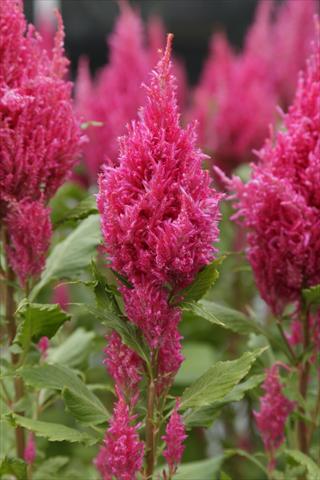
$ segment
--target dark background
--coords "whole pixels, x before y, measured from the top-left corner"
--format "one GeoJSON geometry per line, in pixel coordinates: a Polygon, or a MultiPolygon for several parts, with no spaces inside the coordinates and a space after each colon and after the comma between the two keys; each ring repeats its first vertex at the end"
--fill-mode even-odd
{"type": "MultiPolygon", "coordinates": [[[[229,39],[235,47],[241,48],[245,32],[252,21],[258,0],[131,0],[131,4],[138,6],[144,19],[154,14],[161,15],[168,31],[175,33],[174,47],[176,54],[183,59],[187,68],[190,83],[195,84],[208,50],[209,39],[213,31],[220,28],[226,31],[229,39]]],[[[107,53],[106,36],[110,33],[119,10],[115,0],[61,0],[61,8],[66,30],[66,48],[72,63],[72,70],[74,74],[79,56],[85,54],[89,56],[93,70],[106,63],[107,53]]],[[[25,10],[28,20],[33,21],[33,0],[25,0],[25,10]]]]}

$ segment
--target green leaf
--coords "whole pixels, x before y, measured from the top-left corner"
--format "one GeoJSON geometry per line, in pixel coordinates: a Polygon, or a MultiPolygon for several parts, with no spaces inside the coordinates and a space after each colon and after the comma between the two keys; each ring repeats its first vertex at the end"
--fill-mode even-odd
{"type": "Polygon", "coordinates": [[[115,330],[119,334],[121,338],[123,343],[133,350],[149,365],[149,354],[147,345],[140,332],[132,323],[126,320],[118,315],[114,312],[97,308],[90,305],[86,306],[90,313],[94,315],[111,330],[115,330]]]}
{"type": "Polygon", "coordinates": [[[116,286],[109,285],[107,280],[98,269],[96,263],[92,261],[92,275],[94,279],[93,288],[98,308],[110,310],[117,314],[118,308],[116,297],[121,294],[118,291],[116,286]]]}
{"type": "Polygon", "coordinates": [[[60,345],[54,348],[50,348],[48,352],[48,363],[58,363],[66,365],[70,367],[74,367],[79,365],[85,360],[92,345],[92,342],[95,336],[94,332],[88,332],[82,328],[78,328],[60,345]]]}
{"type": "Polygon", "coordinates": [[[81,421],[86,424],[90,423],[94,424],[98,424],[106,422],[110,415],[99,399],[75,373],[72,369],[58,364],[54,365],[45,364],[40,366],[24,367],[19,370],[19,375],[23,378],[25,383],[37,388],[46,388],[55,390],[69,392],[64,397],[67,407],[77,420],[81,421]]]}
{"type": "Polygon", "coordinates": [[[47,259],[46,265],[39,282],[35,286],[30,295],[30,299],[34,299],[44,286],[53,280],[60,279],[76,279],[90,263],[93,256],[95,256],[97,247],[101,240],[99,215],[92,215],[80,223],[64,240],[54,247],[47,259]]]}
{"type": "Polygon", "coordinates": [[[73,208],[68,211],[65,216],[59,219],[56,223],[57,226],[63,223],[73,222],[77,222],[85,219],[91,215],[99,213],[96,204],[96,200],[93,195],[89,195],[82,200],[73,208]]]}
{"type": "Polygon", "coordinates": [[[31,341],[37,342],[42,336],[46,336],[52,338],[63,324],[71,319],[71,316],[60,308],[59,305],[51,304],[42,304],[33,303],[29,304],[24,304],[19,311],[19,313],[23,320],[19,325],[15,341],[17,343],[24,349],[28,347],[31,341]]]}
{"type": "Polygon", "coordinates": [[[194,408],[187,410],[184,415],[184,422],[187,428],[192,428],[196,426],[209,427],[221,413],[221,409],[228,403],[242,400],[242,399],[246,393],[259,385],[264,380],[265,374],[260,374],[258,375],[254,375],[245,381],[240,383],[234,387],[232,389],[221,401],[213,402],[212,405],[196,409],[194,408]]]}
{"type": "Polygon", "coordinates": [[[0,465],[0,478],[5,475],[12,476],[18,480],[26,480],[27,478],[27,474],[26,465],[24,461],[20,459],[17,458],[5,457],[2,461],[0,465]]]}
{"type": "Polygon", "coordinates": [[[85,198],[88,192],[77,183],[73,182],[67,182],[59,188],[55,195],[50,201],[49,205],[51,210],[51,220],[54,225],[58,224],[63,217],[65,217],[66,213],[71,210],[76,206],[78,202],[85,198]]]}
{"type": "Polygon", "coordinates": [[[192,303],[183,306],[185,312],[194,316],[203,318],[208,321],[219,326],[233,331],[240,334],[248,334],[250,333],[265,334],[261,326],[243,313],[217,303],[205,300],[202,300],[196,304],[192,303]]]}
{"type": "Polygon", "coordinates": [[[247,375],[251,367],[256,360],[267,348],[263,348],[250,352],[246,352],[243,356],[236,360],[223,362],[221,361],[215,364],[203,375],[200,378],[184,391],[181,401],[180,409],[206,407],[218,401],[222,401],[225,397],[232,389],[236,385],[247,375]]]}
{"type": "Polygon", "coordinates": [[[216,473],[217,474],[224,460],[224,456],[222,455],[217,456],[217,457],[206,460],[199,461],[195,462],[186,463],[179,466],[177,472],[174,476],[174,480],[213,480],[216,473]]]}
{"type": "Polygon", "coordinates": [[[286,449],[288,450],[285,450],[286,455],[293,459],[294,461],[303,466],[307,469],[307,476],[308,480],[319,480],[320,478],[320,469],[314,461],[308,456],[301,452],[297,450],[292,450],[286,449]]]}
{"type": "Polygon", "coordinates": [[[97,425],[106,422],[110,415],[108,413],[104,408],[102,409],[101,407],[97,408],[96,402],[91,399],[87,397],[84,397],[77,392],[67,388],[63,388],[62,395],[68,410],[74,417],[77,420],[85,425],[97,425]]]}
{"type": "Polygon", "coordinates": [[[84,122],[80,124],[81,129],[85,130],[90,127],[100,127],[104,125],[104,122],[92,120],[91,120],[84,122]]]}
{"type": "Polygon", "coordinates": [[[33,432],[38,436],[47,438],[50,441],[67,441],[72,443],[79,442],[83,443],[92,444],[96,443],[96,439],[84,432],[79,431],[61,424],[51,423],[41,421],[27,418],[23,416],[12,413],[9,416],[14,425],[18,425],[24,428],[33,432]]]}
{"type": "Polygon", "coordinates": [[[320,285],[316,285],[307,289],[302,290],[302,293],[303,297],[307,304],[312,305],[319,305],[320,303],[320,285]]]}
{"type": "Polygon", "coordinates": [[[202,298],[207,292],[212,285],[216,282],[219,277],[219,273],[216,267],[218,263],[221,263],[221,258],[219,261],[215,261],[203,268],[197,275],[193,283],[184,289],[179,291],[175,297],[183,297],[182,304],[190,302],[196,302],[202,298]]]}
{"type": "Polygon", "coordinates": [[[37,470],[33,473],[32,480],[56,480],[58,477],[63,478],[58,473],[69,461],[68,457],[56,456],[49,459],[42,463],[37,470]]]}
{"type": "Polygon", "coordinates": [[[197,380],[214,362],[216,360],[215,355],[212,348],[208,343],[200,342],[187,342],[183,345],[183,349],[182,353],[185,359],[180,368],[175,378],[175,385],[182,385],[186,386],[197,380]]]}

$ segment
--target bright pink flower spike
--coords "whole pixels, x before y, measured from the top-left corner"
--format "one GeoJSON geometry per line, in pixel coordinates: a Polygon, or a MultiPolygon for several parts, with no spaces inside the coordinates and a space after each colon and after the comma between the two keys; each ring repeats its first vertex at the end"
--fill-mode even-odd
{"type": "Polygon", "coordinates": [[[270,454],[270,461],[269,468],[272,470],[275,466],[275,461],[274,456],[275,452],[285,440],[285,424],[288,417],[295,407],[295,403],[287,399],[282,392],[282,386],[280,382],[279,371],[279,366],[275,363],[267,372],[263,388],[266,394],[260,398],[260,411],[254,413],[258,429],[262,437],[266,451],[270,454]]]}
{"type": "Polygon", "coordinates": [[[37,345],[38,348],[41,353],[42,358],[46,358],[48,349],[50,344],[49,338],[46,336],[42,336],[37,345]]]}
{"type": "Polygon", "coordinates": [[[139,440],[139,436],[137,432],[139,425],[133,426],[132,423],[136,418],[130,414],[128,406],[120,395],[114,410],[113,416],[111,420],[109,429],[107,430],[104,442],[95,460],[95,464],[101,475],[103,480],[112,480],[113,477],[119,480],[134,480],[138,472],[142,467],[144,451],[144,444],[139,440]]]}
{"type": "Polygon", "coordinates": [[[29,433],[27,444],[24,451],[24,459],[27,464],[30,465],[34,463],[36,456],[36,447],[35,438],[33,433],[29,433]]]}
{"type": "Polygon", "coordinates": [[[167,425],[165,434],[161,439],[165,441],[166,447],[163,454],[169,466],[170,472],[174,472],[181,461],[184,449],[185,448],[183,444],[184,441],[187,437],[181,415],[178,412],[179,406],[179,402],[177,401],[174,411],[171,416],[167,425]]]}
{"type": "Polygon", "coordinates": [[[320,47],[319,24],[317,36],[313,46],[312,54],[308,61],[306,71],[301,74],[294,102],[284,119],[285,131],[280,131],[275,137],[268,140],[263,149],[259,152],[260,164],[253,167],[251,179],[246,185],[242,184],[238,178],[230,182],[238,200],[236,218],[242,218],[244,224],[248,229],[248,257],[254,271],[258,287],[262,296],[276,314],[280,313],[288,302],[299,301],[302,289],[320,283],[320,135],[320,47]]]}

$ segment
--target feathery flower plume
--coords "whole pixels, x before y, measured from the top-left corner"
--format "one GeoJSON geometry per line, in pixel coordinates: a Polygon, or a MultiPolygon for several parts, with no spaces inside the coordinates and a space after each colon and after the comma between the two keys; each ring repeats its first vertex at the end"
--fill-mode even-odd
{"type": "Polygon", "coordinates": [[[149,68],[148,52],[144,46],[143,27],[141,19],[137,12],[133,10],[127,2],[120,2],[121,11],[114,30],[108,41],[110,52],[110,61],[99,73],[93,84],[91,80],[87,62],[83,60],[80,66],[76,91],[77,109],[86,121],[91,120],[103,122],[101,127],[91,127],[87,130],[90,141],[84,146],[84,159],[92,182],[96,182],[97,175],[103,163],[117,164],[118,158],[118,137],[124,133],[126,124],[135,117],[138,107],[143,104],[145,95],[141,87],[141,83],[146,80],[149,68]]]}
{"type": "Polygon", "coordinates": [[[9,261],[23,284],[29,276],[39,273],[43,265],[45,252],[50,238],[50,224],[47,210],[44,205],[68,176],[76,160],[82,140],[79,124],[73,113],[71,97],[72,84],[63,80],[67,68],[68,62],[64,56],[63,44],[64,34],[61,17],[58,15],[58,28],[51,57],[42,46],[42,39],[32,25],[27,26],[23,13],[21,0],[2,0],[0,4],[0,151],[1,162],[0,169],[0,219],[7,223],[10,238],[9,261]]]}
{"type": "Polygon", "coordinates": [[[280,381],[279,370],[279,364],[274,364],[271,368],[267,370],[266,377],[263,386],[265,394],[260,400],[260,411],[254,413],[258,429],[262,437],[265,448],[269,455],[269,469],[272,470],[275,468],[275,460],[274,456],[276,451],[285,440],[285,424],[288,417],[295,407],[295,403],[286,398],[282,390],[282,385],[280,381]]]}
{"type": "Polygon", "coordinates": [[[95,464],[101,475],[104,480],[110,480],[115,477],[118,480],[131,480],[135,479],[137,474],[142,466],[144,450],[144,445],[140,440],[137,432],[139,425],[132,425],[136,417],[131,414],[128,406],[118,391],[119,398],[115,407],[113,415],[102,446],[95,460],[95,464]]]}
{"type": "Polygon", "coordinates": [[[36,447],[35,438],[33,433],[29,433],[27,444],[24,451],[24,459],[27,464],[30,465],[33,463],[34,463],[36,456],[36,447]]]}
{"type": "Polygon", "coordinates": [[[27,279],[32,276],[39,274],[43,269],[45,262],[45,256],[49,247],[52,232],[49,208],[45,207],[41,201],[24,201],[10,204],[10,209],[5,218],[5,220],[10,240],[10,242],[7,248],[7,253],[10,264],[18,277],[23,286],[27,279]]]}
{"type": "MultiPolygon", "coordinates": [[[[127,134],[120,139],[120,149],[118,165],[114,167],[106,165],[99,179],[99,191],[97,202],[101,217],[101,227],[107,254],[113,269],[128,279],[133,288],[121,286],[127,316],[142,332],[150,349],[150,359],[157,373],[155,380],[155,396],[162,394],[171,386],[174,376],[183,361],[178,326],[181,316],[181,309],[169,303],[170,293],[174,294],[192,282],[199,271],[214,259],[216,251],[213,245],[218,239],[218,223],[220,216],[218,205],[221,195],[211,188],[208,172],[202,170],[202,160],[207,157],[196,147],[196,136],[194,125],[181,129],[177,105],[175,79],[171,72],[172,67],[170,60],[172,35],[169,35],[165,53],[152,73],[150,83],[146,88],[147,95],[145,107],[140,110],[138,119],[127,126],[127,134]]],[[[134,353],[122,344],[117,334],[112,334],[107,351],[107,367],[115,380],[119,402],[123,402],[123,383],[130,384],[135,403],[138,393],[136,389],[141,377],[142,370],[134,353]],[[123,359],[120,366],[119,354],[123,359]]],[[[173,417],[168,433],[168,439],[178,425],[177,412],[173,417]]],[[[107,454],[104,446],[97,460],[98,469],[107,454]]],[[[173,462],[177,465],[182,447],[178,447],[173,462]]],[[[168,453],[174,453],[170,445],[168,453]]]]}
{"type": "Polygon", "coordinates": [[[238,211],[235,218],[242,218],[242,222],[248,229],[248,257],[254,271],[258,287],[263,298],[270,306],[275,314],[280,314],[287,302],[300,301],[301,289],[320,283],[320,244],[319,240],[320,224],[320,174],[320,102],[320,41],[318,24],[317,37],[305,72],[301,74],[295,100],[284,119],[285,131],[281,131],[267,142],[259,153],[260,164],[253,167],[251,179],[245,186],[239,179],[234,178],[230,185],[235,190],[238,202],[236,206],[238,211]]]}
{"type": "Polygon", "coordinates": [[[49,339],[47,336],[42,336],[44,337],[41,337],[37,345],[38,349],[41,353],[42,360],[43,358],[44,360],[47,356],[47,351],[49,347],[50,344],[49,339]]]}
{"type": "Polygon", "coordinates": [[[177,400],[175,408],[170,418],[166,428],[166,434],[161,438],[165,441],[166,447],[163,454],[169,466],[169,471],[171,475],[176,471],[177,465],[179,465],[181,461],[184,449],[183,441],[188,437],[185,432],[185,428],[181,417],[178,412],[179,406],[179,401],[177,400]]]}

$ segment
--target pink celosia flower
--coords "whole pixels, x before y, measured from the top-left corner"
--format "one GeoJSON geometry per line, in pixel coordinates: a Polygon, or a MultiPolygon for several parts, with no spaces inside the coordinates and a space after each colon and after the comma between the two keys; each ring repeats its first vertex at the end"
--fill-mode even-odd
{"type": "Polygon", "coordinates": [[[131,125],[126,136],[120,139],[119,168],[105,168],[104,173],[100,178],[100,190],[97,203],[101,214],[101,224],[106,248],[112,263],[112,267],[127,278],[134,285],[133,289],[122,288],[128,317],[141,328],[152,348],[160,348],[166,344],[166,339],[170,337],[170,351],[175,357],[167,360],[168,364],[178,368],[181,362],[181,355],[177,346],[178,335],[174,333],[180,318],[180,312],[168,304],[169,294],[168,283],[174,292],[191,283],[198,271],[213,259],[215,251],[212,245],[218,238],[217,223],[219,219],[218,203],[221,196],[211,189],[208,173],[201,169],[202,160],[206,157],[195,147],[196,135],[193,127],[184,130],[179,126],[174,78],[171,74],[169,59],[169,49],[152,74],[151,84],[147,89],[147,106],[141,111],[139,120],[131,125]]]}
{"type": "Polygon", "coordinates": [[[49,347],[50,344],[49,339],[47,336],[42,336],[37,345],[38,349],[41,353],[41,356],[44,360],[47,356],[47,351],[49,347]]]}
{"type": "Polygon", "coordinates": [[[120,336],[117,333],[113,332],[107,337],[108,344],[105,350],[106,357],[103,363],[105,364],[109,373],[113,378],[117,386],[122,392],[126,392],[132,395],[136,390],[141,379],[143,368],[142,362],[139,356],[127,346],[122,343],[120,336]]]}
{"type": "Polygon", "coordinates": [[[35,438],[33,433],[29,433],[27,444],[24,451],[24,459],[26,463],[30,465],[33,463],[34,463],[36,456],[36,447],[35,438]]]}
{"type": "Polygon", "coordinates": [[[254,413],[258,429],[262,437],[264,444],[266,450],[270,456],[269,468],[274,470],[275,464],[274,455],[276,451],[285,440],[285,424],[288,417],[295,407],[295,403],[287,399],[283,393],[279,375],[279,365],[275,364],[271,368],[267,370],[266,378],[263,385],[265,395],[260,398],[260,411],[254,413]]]}
{"type": "Polygon", "coordinates": [[[174,411],[171,416],[167,425],[165,435],[161,438],[165,441],[166,447],[163,454],[169,466],[169,470],[171,474],[174,473],[177,467],[180,463],[183,455],[184,447],[183,443],[187,436],[185,432],[185,428],[183,423],[182,418],[178,412],[179,406],[179,402],[177,401],[174,411]]]}
{"type": "Polygon", "coordinates": [[[278,133],[275,139],[269,140],[259,154],[261,161],[260,165],[253,167],[251,179],[245,186],[235,178],[232,183],[239,199],[237,218],[242,217],[245,225],[248,229],[248,257],[253,268],[260,293],[276,314],[280,313],[288,302],[299,301],[302,288],[320,283],[320,244],[319,240],[320,222],[319,218],[320,206],[320,107],[320,47],[319,33],[305,74],[301,76],[295,100],[284,120],[286,131],[278,133]]]}
{"type": "Polygon", "coordinates": [[[10,263],[23,284],[29,276],[38,274],[42,268],[51,233],[49,213],[44,205],[70,173],[77,157],[82,139],[79,124],[73,113],[71,94],[72,83],[63,81],[68,62],[64,56],[63,44],[64,34],[61,17],[58,15],[58,29],[50,57],[43,47],[41,38],[32,25],[27,26],[23,13],[21,0],[2,0],[0,4],[0,185],[0,219],[6,221],[9,235],[8,255],[10,263]]]}
{"type": "Polygon", "coordinates": [[[64,284],[58,284],[54,289],[52,302],[58,304],[63,310],[67,311],[69,307],[70,299],[70,294],[69,290],[68,285],[64,284]]]}
{"type": "Polygon", "coordinates": [[[277,13],[275,22],[269,40],[273,47],[272,49],[271,68],[275,78],[275,87],[278,94],[281,105],[286,106],[291,103],[296,90],[299,71],[304,68],[305,62],[310,53],[310,47],[314,32],[314,27],[313,18],[319,8],[317,0],[287,0],[280,5],[277,13]],[[271,43],[270,38],[273,38],[271,43]]]}
{"type": "Polygon", "coordinates": [[[146,80],[149,68],[149,61],[147,51],[143,44],[143,29],[142,22],[138,14],[125,2],[120,2],[121,13],[116,25],[115,30],[109,39],[110,61],[99,73],[92,86],[87,64],[83,62],[79,71],[79,77],[77,83],[77,104],[78,110],[86,121],[91,120],[104,122],[102,127],[91,127],[87,130],[90,141],[84,148],[84,159],[92,182],[95,182],[101,165],[106,161],[116,165],[118,157],[118,136],[123,134],[127,123],[135,118],[138,107],[144,103],[145,94],[140,84],[146,80]]]}
{"type": "Polygon", "coordinates": [[[136,416],[131,415],[128,406],[120,395],[114,410],[113,416],[105,436],[104,443],[96,457],[95,464],[101,475],[104,480],[110,480],[114,477],[118,480],[132,480],[136,478],[136,475],[141,468],[143,463],[144,447],[143,442],[139,441],[139,436],[137,432],[139,425],[132,426],[136,416]]]}
{"type": "Polygon", "coordinates": [[[49,214],[50,214],[49,208],[44,207],[40,201],[26,201],[28,200],[15,203],[11,203],[9,213],[6,215],[5,220],[7,226],[10,242],[7,248],[7,253],[10,264],[18,277],[23,286],[28,278],[40,273],[45,263],[45,256],[49,247],[52,232],[49,214]]]}

